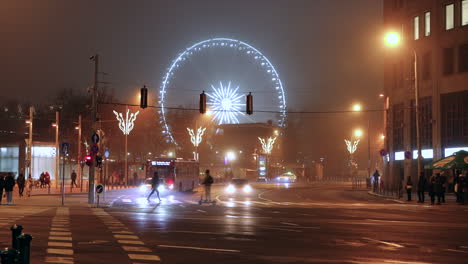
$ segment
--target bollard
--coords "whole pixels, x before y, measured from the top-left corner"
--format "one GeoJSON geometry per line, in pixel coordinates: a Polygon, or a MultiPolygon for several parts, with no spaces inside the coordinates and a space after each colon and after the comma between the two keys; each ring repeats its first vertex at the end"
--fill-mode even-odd
{"type": "Polygon", "coordinates": [[[4,264],[13,264],[18,263],[17,260],[18,252],[16,249],[10,248],[5,248],[5,250],[1,251],[0,250],[0,255],[1,263],[4,264]]]}
{"type": "Polygon", "coordinates": [[[18,263],[23,264],[30,264],[30,251],[32,236],[29,234],[22,234],[16,239],[18,240],[19,252],[18,263]]]}
{"type": "Polygon", "coordinates": [[[17,250],[19,249],[18,246],[17,241],[17,237],[22,234],[23,227],[21,225],[17,225],[15,224],[10,228],[12,233],[12,248],[13,248],[17,250]]]}

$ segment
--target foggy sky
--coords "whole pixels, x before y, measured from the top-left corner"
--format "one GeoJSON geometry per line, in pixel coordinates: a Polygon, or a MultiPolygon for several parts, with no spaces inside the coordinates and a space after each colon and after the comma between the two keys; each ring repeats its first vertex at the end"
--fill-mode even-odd
{"type": "MultiPolygon", "coordinates": [[[[1,92],[0,99],[21,98],[41,103],[55,95],[55,91],[65,88],[73,89],[83,94],[92,82],[93,65],[88,58],[96,52],[101,55],[101,70],[109,74],[105,79],[123,102],[145,83],[150,89],[150,94],[156,94],[164,72],[176,55],[191,43],[214,37],[228,37],[245,41],[262,51],[276,67],[286,89],[288,107],[295,110],[341,110],[358,100],[368,105],[376,105],[376,95],[382,91],[381,59],[382,55],[380,40],[382,21],[382,2],[378,0],[243,0],[225,1],[221,0],[131,1],[112,0],[104,1],[48,1],[26,0],[24,1],[0,1],[0,33],[2,37],[0,48],[0,82],[1,92]]],[[[320,137],[313,132],[337,133],[332,141],[344,138],[341,130],[351,129],[346,117],[321,117],[303,116],[305,137],[320,137]],[[336,124],[333,128],[327,128],[326,122],[336,124]]],[[[343,146],[339,146],[332,151],[341,151],[343,146]]]]}

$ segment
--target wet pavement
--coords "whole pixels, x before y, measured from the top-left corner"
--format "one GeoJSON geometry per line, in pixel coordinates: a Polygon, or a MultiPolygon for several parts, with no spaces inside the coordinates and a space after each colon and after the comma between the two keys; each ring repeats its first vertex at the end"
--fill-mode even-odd
{"type": "Polygon", "coordinates": [[[23,224],[26,233],[33,233],[33,263],[468,263],[468,206],[450,205],[434,206],[411,203],[400,203],[369,195],[366,190],[356,191],[346,184],[328,183],[308,185],[262,184],[253,185],[253,191],[247,195],[227,195],[222,185],[214,186],[212,197],[216,199],[216,205],[207,204],[199,205],[200,193],[163,192],[161,204],[155,196],[149,203],[144,192],[134,189],[109,192],[102,204],[106,208],[93,208],[85,205],[85,196],[76,195],[68,197],[66,207],[49,205],[57,202],[58,197],[36,197],[34,201],[23,200],[14,206],[0,206],[2,223],[0,234],[0,246],[7,246],[9,241],[7,226],[13,222],[23,224]]]}

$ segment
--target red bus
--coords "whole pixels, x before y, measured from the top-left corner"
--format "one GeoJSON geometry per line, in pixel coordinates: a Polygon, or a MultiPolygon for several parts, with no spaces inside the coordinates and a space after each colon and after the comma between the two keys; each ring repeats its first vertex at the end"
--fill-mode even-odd
{"type": "Polygon", "coordinates": [[[185,191],[189,191],[194,189],[198,185],[199,177],[199,162],[192,160],[185,160],[177,158],[158,158],[154,160],[148,161],[147,178],[151,178],[156,170],[159,176],[160,180],[163,180],[165,187],[171,190],[185,191]]]}

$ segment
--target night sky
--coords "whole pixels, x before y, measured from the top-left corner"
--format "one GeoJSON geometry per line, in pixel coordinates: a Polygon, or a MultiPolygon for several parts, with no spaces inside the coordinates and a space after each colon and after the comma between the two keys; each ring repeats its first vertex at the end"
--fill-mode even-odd
{"type": "MultiPolygon", "coordinates": [[[[23,99],[43,104],[55,96],[56,91],[67,88],[84,94],[92,82],[93,65],[88,58],[96,52],[101,55],[101,70],[109,74],[105,79],[124,103],[145,83],[150,89],[151,94],[156,94],[164,72],[176,55],[192,43],[214,37],[229,37],[247,42],[262,51],[276,67],[286,89],[288,107],[293,110],[323,111],[348,109],[352,103],[359,101],[371,108],[382,107],[376,96],[382,91],[382,1],[374,0],[247,0],[225,1],[216,0],[138,1],[58,1],[0,1],[0,33],[2,37],[0,71],[1,101],[9,99],[23,99]]],[[[346,115],[299,116],[290,115],[304,124],[303,137],[321,137],[326,134],[328,143],[303,146],[304,151],[316,148],[324,150],[331,141],[342,140],[355,127],[346,115]]],[[[344,143],[337,143],[337,147],[317,154],[338,153],[345,155],[344,143]]],[[[365,118],[360,117],[352,122],[364,122],[365,118]]]]}

